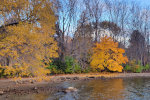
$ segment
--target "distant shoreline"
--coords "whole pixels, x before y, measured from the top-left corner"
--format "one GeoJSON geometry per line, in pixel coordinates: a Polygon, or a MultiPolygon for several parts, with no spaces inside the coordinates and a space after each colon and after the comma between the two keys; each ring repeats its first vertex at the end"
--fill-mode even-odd
{"type": "Polygon", "coordinates": [[[23,78],[21,83],[20,84],[16,84],[13,80],[14,79],[1,79],[0,82],[0,97],[6,97],[12,94],[16,94],[21,95],[32,93],[37,93],[46,91],[51,92],[55,92],[59,91],[64,88],[58,86],[57,84],[61,84],[62,82],[69,81],[76,81],[85,80],[101,79],[118,78],[126,78],[143,77],[150,77],[150,73],[90,73],[88,74],[72,74],[60,75],[56,75],[48,76],[50,79],[50,81],[44,82],[31,82],[32,78],[23,78]]]}

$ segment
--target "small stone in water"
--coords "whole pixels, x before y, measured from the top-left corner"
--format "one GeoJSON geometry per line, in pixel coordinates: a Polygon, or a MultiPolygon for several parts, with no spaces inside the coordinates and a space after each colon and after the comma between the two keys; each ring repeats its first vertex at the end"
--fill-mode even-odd
{"type": "Polygon", "coordinates": [[[77,89],[73,87],[69,87],[64,91],[65,93],[72,92],[76,92],[77,90],[77,89]]]}
{"type": "Polygon", "coordinates": [[[0,91],[0,95],[3,95],[5,93],[2,91],[0,91]]]}

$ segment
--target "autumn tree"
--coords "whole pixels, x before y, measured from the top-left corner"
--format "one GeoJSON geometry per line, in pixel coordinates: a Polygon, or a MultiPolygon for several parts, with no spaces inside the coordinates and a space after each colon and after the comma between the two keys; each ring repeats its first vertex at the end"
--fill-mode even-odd
{"type": "Polygon", "coordinates": [[[57,43],[54,39],[55,29],[55,24],[56,18],[53,11],[51,7],[52,3],[48,0],[10,0],[12,1],[5,0],[1,0],[0,3],[0,7],[1,15],[4,19],[4,23],[1,27],[0,30],[3,29],[2,33],[0,37],[4,37],[0,39],[0,57],[6,60],[3,61],[5,62],[1,62],[1,68],[5,69],[4,73],[5,75],[9,75],[13,77],[30,76],[28,75],[35,76],[39,77],[37,76],[45,77],[45,75],[50,71],[45,69],[45,63],[48,63],[52,61],[48,58],[56,57],[58,56],[57,52],[58,46],[57,48],[57,43]]]}
{"type": "Polygon", "coordinates": [[[122,54],[126,53],[125,52],[125,50],[120,48],[118,48],[118,43],[113,41],[114,40],[110,37],[109,37],[105,36],[107,37],[102,38],[100,43],[96,43],[94,48],[93,49],[92,48],[93,52],[91,59],[91,64],[92,68],[97,69],[104,70],[115,71],[122,72],[123,66],[122,68],[122,64],[127,62],[128,60],[128,58],[122,54]]]}

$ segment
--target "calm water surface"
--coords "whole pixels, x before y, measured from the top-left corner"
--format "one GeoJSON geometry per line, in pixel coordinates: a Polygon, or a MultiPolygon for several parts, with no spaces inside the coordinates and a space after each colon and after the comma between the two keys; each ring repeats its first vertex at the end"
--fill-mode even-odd
{"type": "Polygon", "coordinates": [[[150,78],[130,78],[126,79],[115,79],[97,80],[85,81],[69,82],[65,82],[58,85],[60,85],[64,87],[69,87],[71,86],[77,88],[78,90],[77,92],[69,93],[66,94],[61,92],[56,93],[52,94],[48,93],[36,94],[31,94],[22,96],[12,95],[10,98],[10,100],[150,100],[150,78]]]}

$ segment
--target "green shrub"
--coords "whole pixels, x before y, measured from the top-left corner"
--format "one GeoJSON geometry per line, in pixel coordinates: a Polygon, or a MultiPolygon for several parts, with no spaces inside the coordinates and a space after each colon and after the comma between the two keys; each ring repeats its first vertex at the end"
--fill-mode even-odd
{"type": "Polygon", "coordinates": [[[144,68],[144,70],[148,71],[150,69],[150,65],[148,64],[146,64],[144,68]]]}
{"type": "Polygon", "coordinates": [[[131,66],[127,65],[124,67],[125,72],[126,71],[131,71],[131,66]]]}
{"type": "Polygon", "coordinates": [[[82,73],[87,73],[91,72],[91,67],[90,66],[84,69],[82,69],[82,73]]]}
{"type": "Polygon", "coordinates": [[[144,67],[145,66],[136,65],[136,67],[134,71],[135,72],[137,73],[141,73],[143,71],[144,67]]]}
{"type": "Polygon", "coordinates": [[[124,68],[125,71],[129,71],[137,73],[141,73],[144,69],[144,66],[141,66],[141,62],[140,61],[136,62],[136,60],[133,60],[129,62],[124,68]]]}
{"type": "Polygon", "coordinates": [[[59,60],[61,59],[53,59],[52,61],[47,68],[50,69],[52,74],[64,74],[62,73],[70,74],[77,73],[81,73],[81,67],[80,66],[74,58],[67,56],[66,56],[64,60],[64,61],[59,60]]]}
{"type": "Polygon", "coordinates": [[[71,58],[73,57],[66,56],[65,58],[65,62],[66,66],[65,73],[71,73],[69,74],[76,73],[81,73],[81,67],[80,66],[75,59],[71,58]]]}
{"type": "Polygon", "coordinates": [[[63,74],[65,69],[65,65],[66,67],[65,62],[64,64],[61,60],[57,59],[53,59],[52,61],[47,68],[48,69],[51,71],[51,74],[63,74]]]}
{"type": "Polygon", "coordinates": [[[4,73],[4,69],[0,68],[0,78],[5,77],[4,73]]]}

